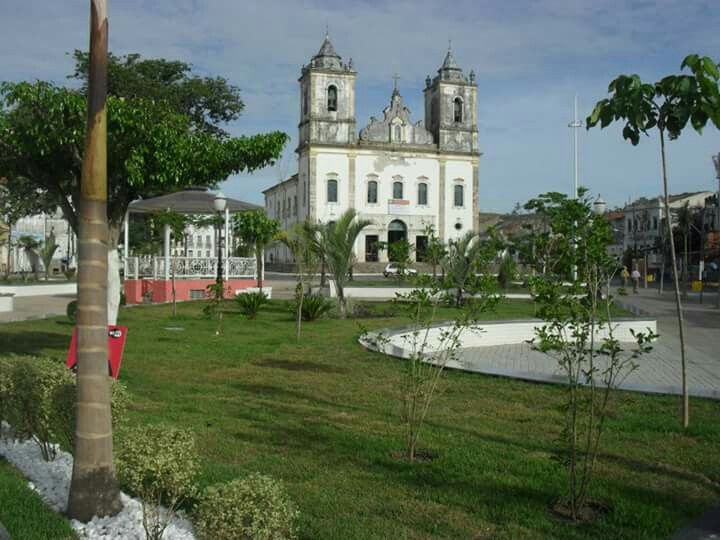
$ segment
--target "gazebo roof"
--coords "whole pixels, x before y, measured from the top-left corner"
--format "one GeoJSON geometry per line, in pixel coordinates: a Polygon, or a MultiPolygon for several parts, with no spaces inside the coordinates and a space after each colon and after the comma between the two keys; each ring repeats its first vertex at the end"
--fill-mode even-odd
{"type": "MultiPolygon", "coordinates": [[[[191,189],[151,198],[134,201],[129,206],[129,211],[133,213],[152,213],[169,209],[178,213],[191,214],[212,214],[216,212],[214,208],[214,200],[216,193],[210,191],[198,189],[191,189]]],[[[227,197],[227,207],[231,213],[248,211],[260,209],[261,207],[253,204],[227,197]]]]}

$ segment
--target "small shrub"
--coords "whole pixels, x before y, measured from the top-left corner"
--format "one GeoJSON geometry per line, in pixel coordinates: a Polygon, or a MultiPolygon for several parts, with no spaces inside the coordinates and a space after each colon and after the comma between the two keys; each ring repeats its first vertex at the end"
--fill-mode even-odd
{"type": "MultiPolygon", "coordinates": [[[[53,422],[56,427],[56,440],[65,451],[72,453],[74,449],[74,442],[76,403],[76,381],[72,380],[58,387],[55,391],[53,412],[54,416],[53,422]]],[[[124,384],[114,379],[110,379],[111,407],[111,412],[113,432],[116,436],[125,427],[127,419],[127,412],[130,399],[130,395],[124,384]]]]}
{"type": "Polygon", "coordinates": [[[199,458],[192,431],[160,425],[136,427],[125,431],[119,441],[116,456],[118,478],[122,484],[141,499],[143,514],[143,526],[148,540],[160,540],[166,527],[181,504],[195,494],[194,481],[198,471],[199,458]]]}
{"type": "Polygon", "coordinates": [[[0,357],[0,440],[2,437],[2,422],[4,421],[9,423],[8,415],[10,411],[10,407],[13,405],[12,398],[13,389],[12,385],[11,368],[11,364],[9,359],[5,357],[0,357]]]}
{"type": "Polygon", "coordinates": [[[237,479],[227,483],[218,484],[208,487],[204,492],[197,510],[196,528],[200,538],[204,540],[271,540],[292,539],[297,537],[296,527],[295,523],[299,514],[280,483],[269,477],[254,473],[243,479],[237,479]]]}
{"type": "Polygon", "coordinates": [[[68,281],[74,279],[76,273],[76,269],[72,268],[69,268],[65,270],[64,269],[63,273],[65,277],[68,281]]]}
{"type": "Polygon", "coordinates": [[[62,387],[73,384],[74,377],[61,361],[44,358],[16,356],[9,360],[10,381],[9,386],[9,401],[5,404],[3,413],[18,438],[31,438],[39,445],[43,458],[47,461],[53,461],[57,453],[57,444],[62,438],[63,427],[58,422],[56,400],[56,396],[62,387]]]}
{"type": "MultiPolygon", "coordinates": [[[[334,308],[334,303],[327,298],[319,294],[306,294],[303,299],[302,312],[302,321],[312,322],[328,314],[334,308]]],[[[297,306],[296,302],[291,302],[290,307],[292,312],[297,313],[297,306]]]]}
{"type": "Polygon", "coordinates": [[[626,289],[623,287],[619,287],[617,290],[618,295],[621,296],[625,296],[628,294],[626,289]]]}
{"type": "Polygon", "coordinates": [[[72,324],[76,324],[77,320],[77,313],[78,305],[77,300],[73,300],[67,304],[66,310],[66,314],[69,320],[72,324]]]}
{"type": "Polygon", "coordinates": [[[250,292],[238,294],[235,299],[240,308],[241,312],[249,319],[255,319],[262,306],[270,302],[264,293],[257,291],[259,292],[250,292]]]}

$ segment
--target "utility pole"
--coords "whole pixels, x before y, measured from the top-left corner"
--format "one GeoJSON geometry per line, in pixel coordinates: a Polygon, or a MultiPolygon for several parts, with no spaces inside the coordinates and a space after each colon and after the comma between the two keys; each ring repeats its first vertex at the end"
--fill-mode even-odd
{"type": "MultiPolygon", "coordinates": [[[[715,156],[711,156],[716,170],[716,177],[718,181],[718,189],[716,199],[715,230],[716,234],[716,242],[720,241],[720,152],[715,156]]],[[[716,274],[717,292],[716,301],[716,308],[720,309],[720,268],[716,268],[716,274]]]]}
{"type": "MultiPolygon", "coordinates": [[[[573,121],[567,125],[573,130],[573,167],[574,171],[573,178],[573,186],[572,197],[575,201],[578,197],[579,168],[578,149],[578,131],[584,124],[578,119],[578,96],[574,95],[574,104],[573,121]]],[[[572,273],[573,275],[573,281],[577,281],[577,266],[573,265],[572,273]]],[[[573,246],[576,247],[574,242],[573,246]]]]}

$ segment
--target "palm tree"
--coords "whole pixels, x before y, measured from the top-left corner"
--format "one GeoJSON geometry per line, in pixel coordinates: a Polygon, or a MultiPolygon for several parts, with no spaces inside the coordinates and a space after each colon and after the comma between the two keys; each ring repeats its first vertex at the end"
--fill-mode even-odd
{"type": "Polygon", "coordinates": [[[347,317],[347,306],[344,289],[352,262],[354,244],[360,232],[366,227],[372,224],[372,221],[357,218],[357,212],[353,209],[349,209],[341,215],[337,221],[318,226],[313,240],[315,249],[324,261],[328,271],[336,283],[340,313],[342,318],[347,317]]]}
{"type": "Polygon", "coordinates": [[[24,251],[30,263],[31,269],[37,280],[38,266],[38,256],[37,249],[41,246],[40,242],[31,236],[21,236],[18,240],[18,244],[24,251]]]}
{"type": "Polygon", "coordinates": [[[56,243],[54,234],[51,233],[47,238],[43,246],[40,251],[40,257],[43,262],[45,273],[45,279],[47,282],[49,275],[50,267],[52,263],[53,258],[56,251],[59,247],[56,243]]]}
{"type": "Polygon", "coordinates": [[[91,0],[90,39],[90,59],[88,91],[88,118],[80,188],[79,225],[78,305],[77,318],[78,345],[77,352],[77,398],[73,469],[67,511],[70,517],[86,523],[94,516],[115,515],[122,507],[119,489],[114,473],[112,425],[110,410],[110,394],[107,359],[108,350],[107,309],[108,259],[107,188],[107,113],[106,104],[107,82],[107,0],[91,0]]]}
{"type": "Polygon", "coordinates": [[[484,246],[477,235],[473,231],[469,231],[459,239],[449,242],[448,247],[447,254],[443,262],[443,266],[448,278],[456,290],[456,306],[461,307],[463,303],[463,295],[466,288],[476,269],[482,253],[484,246]]]}

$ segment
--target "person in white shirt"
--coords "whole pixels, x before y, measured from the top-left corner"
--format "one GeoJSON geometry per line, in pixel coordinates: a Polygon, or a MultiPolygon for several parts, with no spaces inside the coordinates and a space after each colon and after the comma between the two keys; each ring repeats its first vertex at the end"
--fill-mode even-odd
{"type": "Polygon", "coordinates": [[[631,274],[631,276],[633,284],[633,292],[638,295],[639,283],[641,275],[638,269],[634,268],[631,274]]]}

